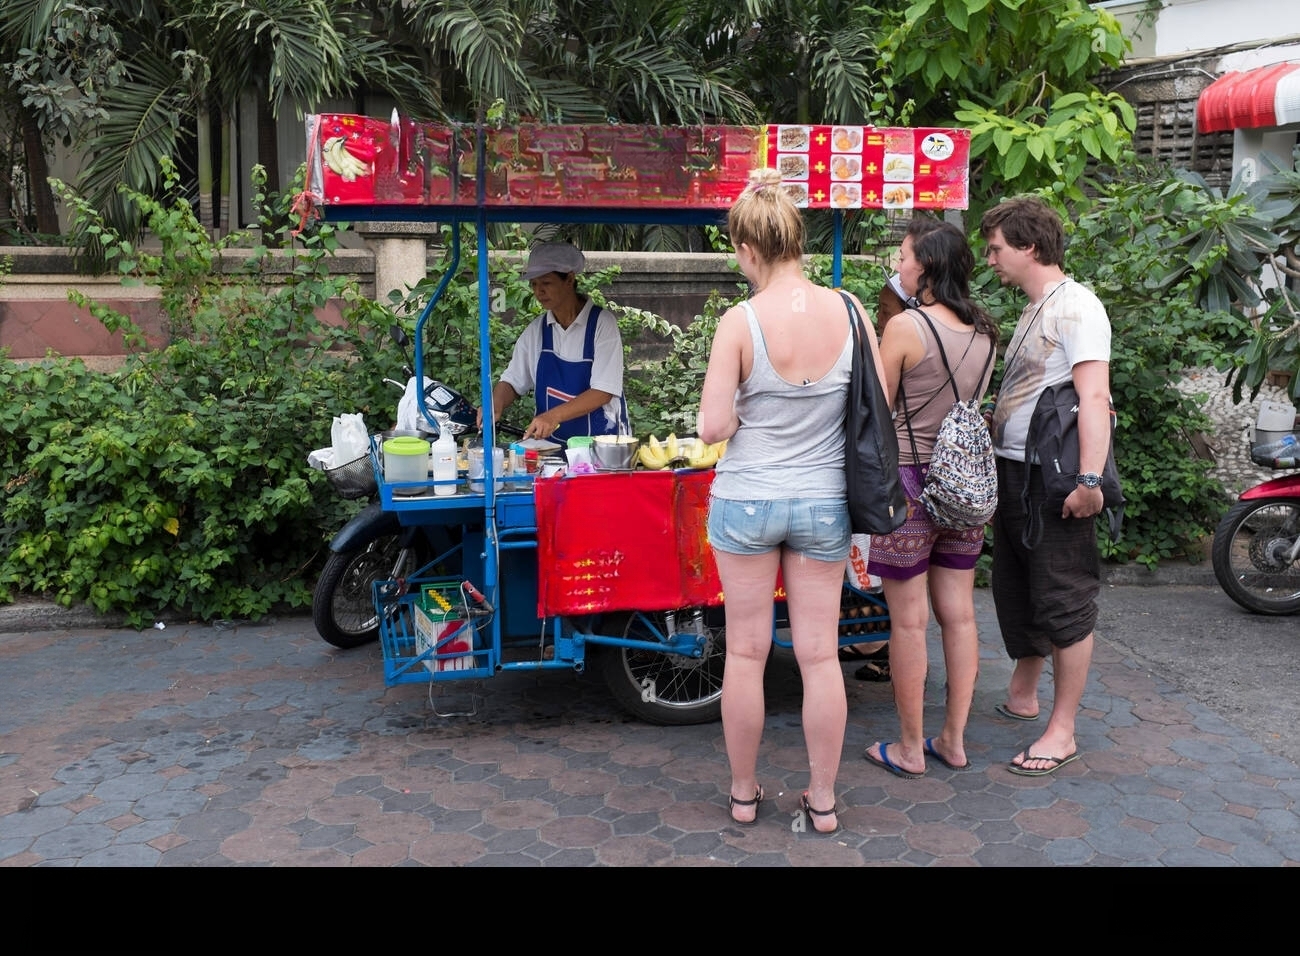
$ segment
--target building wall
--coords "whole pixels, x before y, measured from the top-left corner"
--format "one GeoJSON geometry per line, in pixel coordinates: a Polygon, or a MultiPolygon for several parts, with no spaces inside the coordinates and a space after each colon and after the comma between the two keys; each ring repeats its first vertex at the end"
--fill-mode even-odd
{"type": "Polygon", "coordinates": [[[1291,168],[1300,124],[1269,130],[1258,129],[1200,134],[1196,128],[1196,108],[1201,92],[1224,72],[1253,69],[1279,62],[1300,61],[1300,3],[1266,0],[1114,0],[1093,4],[1117,17],[1134,46],[1124,66],[1102,82],[1104,88],[1121,94],[1134,106],[1139,118],[1133,144],[1139,153],[1201,174],[1211,186],[1227,190],[1236,172],[1243,171],[1247,177],[1261,175],[1271,168],[1291,168]]]}
{"type": "Polygon", "coordinates": [[[1109,0],[1090,4],[1093,8],[1105,10],[1118,19],[1133,42],[1132,59],[1176,57],[1189,52],[1276,43],[1290,36],[1300,36],[1300,5],[1286,0],[1158,0],[1109,0]]]}

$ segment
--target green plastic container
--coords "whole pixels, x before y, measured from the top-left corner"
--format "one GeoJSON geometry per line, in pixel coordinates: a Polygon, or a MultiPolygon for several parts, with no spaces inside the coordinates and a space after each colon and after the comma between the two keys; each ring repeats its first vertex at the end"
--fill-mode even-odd
{"type": "MultiPolygon", "coordinates": [[[[429,475],[431,444],[426,440],[416,437],[402,436],[386,440],[382,445],[383,457],[383,468],[385,481],[390,483],[420,481],[426,480],[429,475]]],[[[398,490],[403,494],[419,494],[427,489],[418,487],[406,487],[398,490]]]]}

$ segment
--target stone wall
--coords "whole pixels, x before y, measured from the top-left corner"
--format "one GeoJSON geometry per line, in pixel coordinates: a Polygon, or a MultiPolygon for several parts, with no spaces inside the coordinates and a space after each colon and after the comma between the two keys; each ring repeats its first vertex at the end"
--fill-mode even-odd
{"type": "MultiPolygon", "coordinates": [[[[22,247],[0,248],[0,264],[10,262],[9,274],[0,273],[0,347],[16,360],[39,359],[48,353],[82,357],[93,367],[110,367],[123,356],[121,335],[110,335],[91,314],[67,300],[71,288],[132,317],[154,344],[165,344],[166,324],[160,310],[157,289],[123,286],[117,276],[92,276],[80,271],[68,250],[22,247]]],[[[615,253],[595,252],[587,254],[591,272],[618,264],[622,274],[604,293],[617,304],[651,311],[682,327],[702,312],[711,292],[736,295],[744,278],[728,267],[729,256],[719,254],[615,253]]],[[[339,268],[356,277],[364,295],[375,297],[375,254],[369,250],[341,249],[335,259],[339,268]]],[[[227,271],[236,269],[243,254],[235,250],[226,255],[227,271]]],[[[278,271],[286,277],[292,272],[289,261],[282,260],[278,271]]],[[[426,263],[433,268],[437,259],[431,254],[426,263]]],[[[644,343],[648,350],[656,347],[655,343],[644,343]]]]}

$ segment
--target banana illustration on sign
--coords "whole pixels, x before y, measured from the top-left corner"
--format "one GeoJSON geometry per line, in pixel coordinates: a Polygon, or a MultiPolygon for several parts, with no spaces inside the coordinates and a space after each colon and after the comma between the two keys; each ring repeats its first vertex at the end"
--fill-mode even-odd
{"type": "Polygon", "coordinates": [[[347,151],[345,144],[347,138],[343,136],[337,136],[326,140],[323,149],[323,156],[325,164],[346,182],[355,181],[358,177],[369,174],[370,166],[347,151]]]}

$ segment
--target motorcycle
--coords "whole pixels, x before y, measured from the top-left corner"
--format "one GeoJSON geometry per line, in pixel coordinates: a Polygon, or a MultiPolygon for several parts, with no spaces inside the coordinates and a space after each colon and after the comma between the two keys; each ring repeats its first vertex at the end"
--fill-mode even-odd
{"type": "MultiPolygon", "coordinates": [[[[1300,473],[1270,479],[1244,491],[1218,524],[1213,537],[1212,562],[1217,581],[1231,599],[1250,612],[1269,615],[1286,615],[1300,612],[1300,473]]],[[[1300,469],[1300,447],[1289,433],[1274,443],[1252,446],[1251,457],[1256,464],[1275,469],[1300,469]]]]}
{"type": "MultiPolygon", "coordinates": [[[[336,648],[351,649],[379,639],[381,621],[375,606],[373,587],[375,581],[403,581],[434,565],[447,574],[458,574],[458,544],[451,529],[440,525],[402,525],[396,512],[383,509],[369,458],[345,466],[354,469],[350,475],[330,474],[335,488],[345,497],[369,497],[371,501],[334,536],[329,545],[330,552],[313,592],[312,609],[313,623],[321,637],[336,648]]],[[[435,440],[444,428],[456,436],[477,431],[475,407],[462,395],[439,381],[425,378],[422,399],[436,427],[432,429],[426,416],[418,416],[416,430],[392,429],[379,433],[378,441],[405,434],[435,440]]],[[[407,394],[415,385],[407,334],[395,324],[389,334],[408,357],[403,369],[408,381],[384,380],[407,394]]],[[[521,434],[518,430],[498,425],[503,434],[521,434]]]]}

